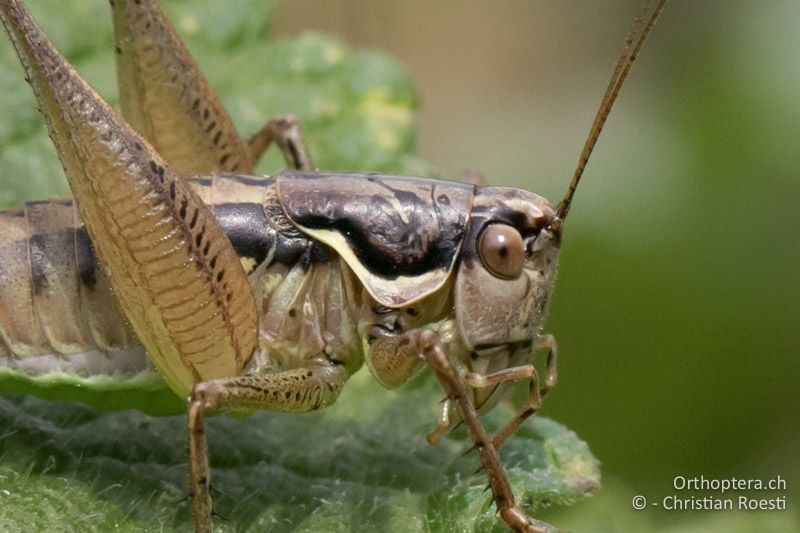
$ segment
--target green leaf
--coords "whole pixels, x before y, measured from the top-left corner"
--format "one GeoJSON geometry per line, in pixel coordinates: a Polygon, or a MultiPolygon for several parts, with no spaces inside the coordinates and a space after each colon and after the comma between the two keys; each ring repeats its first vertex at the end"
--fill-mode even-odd
{"type": "MultiPolygon", "coordinates": [[[[476,454],[462,455],[471,445],[463,431],[457,431],[438,446],[427,446],[423,435],[433,426],[441,393],[433,379],[392,392],[381,389],[364,371],[351,380],[336,405],[324,411],[300,415],[257,413],[247,418],[219,415],[208,422],[213,472],[214,500],[220,530],[302,531],[501,531],[476,454]]],[[[50,402],[31,397],[0,399],[0,425],[6,432],[0,440],[0,530],[17,529],[32,523],[63,525],[64,530],[141,530],[186,529],[190,522],[183,417],[151,417],[136,411],[102,413],[78,404],[50,402]]],[[[551,420],[537,418],[509,442],[503,454],[518,499],[530,513],[543,505],[571,503],[595,488],[599,480],[598,464],[578,436],[551,420]]],[[[512,409],[503,406],[487,417],[492,426],[512,416],[512,409]]]]}
{"type": "MultiPolygon", "coordinates": [[[[218,416],[208,422],[217,527],[223,531],[504,531],[493,506],[480,465],[462,428],[435,447],[427,446],[424,437],[436,421],[442,391],[429,375],[395,391],[384,391],[363,370],[351,379],[337,404],[322,412],[297,415],[258,413],[248,417],[218,416]]],[[[165,6],[244,134],[257,130],[269,117],[290,113],[299,117],[315,162],[325,170],[377,171],[407,174],[432,174],[432,168],[414,156],[416,93],[402,68],[392,59],[376,52],[353,52],[331,37],[308,34],[289,41],[268,41],[269,14],[262,1],[250,0],[226,11],[227,3],[199,0],[195,2],[171,2],[165,6]]],[[[137,411],[100,412],[81,404],[45,400],[29,396],[2,396],[0,408],[0,530],[101,531],[188,530],[191,524],[185,451],[185,418],[180,416],[154,418],[137,411]]],[[[64,195],[68,193],[58,162],[10,45],[0,43],[0,176],[0,206],[15,206],[26,200],[64,195]]],[[[599,483],[599,465],[579,437],[555,422],[540,418],[527,423],[502,451],[518,501],[529,513],[550,505],[568,505],[589,494],[599,483]]],[[[30,0],[30,6],[56,44],[111,103],[116,102],[110,17],[104,1],[70,3],[30,0]]],[[[501,406],[485,418],[488,426],[495,429],[515,414],[509,406],[501,406]]],[[[283,166],[279,156],[272,150],[258,169],[272,174],[283,166]]],[[[0,394],[19,386],[7,375],[0,374],[0,394]]],[[[49,394],[33,385],[32,392],[44,397],[49,394]]],[[[84,394],[109,394],[91,388],[84,394]]]]}

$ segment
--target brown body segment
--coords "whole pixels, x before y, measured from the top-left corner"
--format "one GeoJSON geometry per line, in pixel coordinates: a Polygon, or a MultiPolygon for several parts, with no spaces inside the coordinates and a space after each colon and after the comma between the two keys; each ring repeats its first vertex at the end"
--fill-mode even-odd
{"type": "Polygon", "coordinates": [[[0,346],[0,353],[5,355],[28,356],[44,353],[49,349],[37,316],[33,295],[33,279],[29,255],[29,232],[24,208],[0,212],[0,256],[7,258],[0,262],[0,338],[3,342],[0,346]]]}
{"type": "MultiPolygon", "coordinates": [[[[91,375],[107,367],[101,358],[112,360],[121,356],[120,352],[141,345],[123,312],[100,265],[92,243],[72,199],[57,199],[48,201],[29,202],[23,209],[0,211],[0,304],[0,356],[11,357],[3,363],[25,369],[30,375],[45,375],[56,370],[69,373],[73,370],[91,375]],[[59,364],[53,368],[34,362],[35,358],[50,355],[58,358],[59,364]]],[[[269,227],[261,204],[274,186],[274,179],[226,174],[207,177],[193,177],[186,181],[211,209],[223,230],[231,241],[242,264],[249,271],[266,258],[275,244],[276,237],[269,227]]],[[[149,365],[133,367],[129,364],[120,364],[129,373],[150,369],[149,365]]]]}
{"type": "Polygon", "coordinates": [[[59,200],[30,202],[21,210],[7,211],[0,214],[0,251],[5,259],[0,270],[0,335],[7,354],[22,357],[52,353],[65,354],[82,352],[96,348],[105,351],[117,350],[135,343],[134,338],[110,291],[106,278],[98,269],[92,248],[81,224],[77,223],[72,199],[59,200]]]}
{"type": "Polygon", "coordinates": [[[77,271],[77,256],[72,252],[75,248],[75,232],[70,230],[73,214],[70,201],[48,203],[42,202],[31,202],[26,205],[25,213],[30,233],[29,244],[29,253],[32,276],[32,289],[36,312],[46,339],[59,352],[77,351],[88,342],[88,328],[80,309],[80,300],[74,296],[79,295],[79,278],[73,274],[77,271]]]}
{"type": "Polygon", "coordinates": [[[41,33],[26,10],[15,0],[0,1],[0,14],[41,107],[80,212],[105,271],[130,322],[168,385],[179,395],[186,395],[194,382],[217,377],[235,375],[245,366],[256,344],[256,308],[247,279],[234,250],[206,206],[176,172],[88,86],[41,33]]]}

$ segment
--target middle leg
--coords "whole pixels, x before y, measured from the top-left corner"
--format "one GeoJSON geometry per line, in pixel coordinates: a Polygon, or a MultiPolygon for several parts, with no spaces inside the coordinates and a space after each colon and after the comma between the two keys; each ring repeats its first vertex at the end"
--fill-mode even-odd
{"type": "Polygon", "coordinates": [[[288,115],[269,120],[259,131],[248,140],[248,147],[251,161],[255,162],[259,160],[264,151],[273,143],[279,148],[288,167],[293,170],[312,171],[316,170],[301,133],[297,119],[293,116],[288,115]]]}

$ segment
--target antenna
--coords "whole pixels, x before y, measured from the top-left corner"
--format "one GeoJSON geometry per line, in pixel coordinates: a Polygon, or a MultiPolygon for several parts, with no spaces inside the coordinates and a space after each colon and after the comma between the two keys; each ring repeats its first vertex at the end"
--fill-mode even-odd
{"type": "Polygon", "coordinates": [[[664,8],[667,0],[660,0],[653,8],[645,5],[636,20],[626,40],[625,46],[617,62],[612,76],[584,146],[576,169],[566,193],[557,208],[556,213],[561,220],[566,219],[573,197],[586,165],[623,83],[629,72],[647,36],[655,24],[656,20],[664,8]]]}

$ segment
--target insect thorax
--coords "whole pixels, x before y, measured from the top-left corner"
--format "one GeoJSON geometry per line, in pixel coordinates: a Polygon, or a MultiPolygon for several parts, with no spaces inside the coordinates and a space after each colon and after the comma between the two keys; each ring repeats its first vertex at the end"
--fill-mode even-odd
{"type": "MultiPolygon", "coordinates": [[[[246,243],[244,237],[248,232],[227,227],[226,232],[246,263],[248,259],[244,249],[256,252],[249,275],[259,311],[260,346],[249,369],[285,369],[306,366],[318,358],[325,358],[345,366],[351,374],[360,367],[371,342],[370,333],[374,328],[395,335],[443,319],[452,309],[452,287],[449,283],[422,299],[401,307],[388,308],[376,301],[342,256],[329,246],[300,232],[286,216],[277,196],[274,182],[271,178],[262,192],[264,221],[260,224],[261,244],[246,243]]],[[[234,221],[220,212],[218,218],[224,227],[234,221]]],[[[251,240],[256,231],[249,231],[251,240]]]]}

